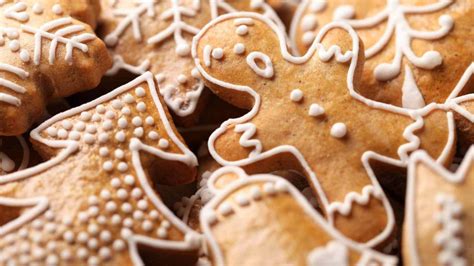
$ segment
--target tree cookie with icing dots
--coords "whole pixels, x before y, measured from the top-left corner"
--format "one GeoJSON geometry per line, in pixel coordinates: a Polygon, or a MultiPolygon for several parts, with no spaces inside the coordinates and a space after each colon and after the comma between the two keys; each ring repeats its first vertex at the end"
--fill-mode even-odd
{"type": "Polygon", "coordinates": [[[154,184],[161,183],[173,185],[191,182],[195,179],[197,160],[182,142],[157,91],[153,75],[148,72],[129,83],[89,103],[57,115],[33,130],[31,136],[36,147],[49,161],[16,173],[0,177],[0,264],[85,264],[94,265],[108,263],[114,265],[142,264],[143,260],[156,263],[156,259],[165,264],[172,256],[176,263],[189,263],[196,260],[200,246],[200,238],[167,209],[153,189],[154,184]]]}
{"type": "Polygon", "coordinates": [[[474,46],[474,36],[472,32],[474,9],[472,0],[388,0],[382,1],[348,0],[322,1],[318,0],[303,0],[296,13],[291,28],[291,39],[301,54],[306,52],[323,26],[332,21],[345,21],[355,29],[364,43],[366,59],[359,92],[367,98],[411,109],[421,108],[432,102],[442,103],[457,96],[474,92],[474,84],[472,78],[474,71],[474,50],[469,47],[474,46]],[[466,79],[462,84],[457,82],[461,79],[466,79]]]}
{"type": "Polygon", "coordinates": [[[112,62],[104,43],[96,37],[90,26],[80,22],[70,17],[67,12],[72,9],[75,5],[63,10],[62,6],[51,1],[26,0],[22,1],[0,1],[0,8],[0,72],[0,116],[2,120],[0,124],[0,135],[19,135],[27,131],[32,124],[42,118],[47,102],[53,99],[68,96],[76,92],[93,88],[98,85],[102,76],[110,66],[112,62]]]}
{"type": "Polygon", "coordinates": [[[455,142],[455,126],[451,109],[471,117],[458,104],[473,99],[472,95],[454,99],[442,104],[431,104],[420,110],[412,110],[373,101],[358,94],[364,56],[360,41],[355,31],[347,24],[341,22],[328,25],[322,30],[306,55],[302,57],[295,57],[289,54],[285,44],[284,33],[268,19],[255,13],[235,13],[222,16],[212,21],[194,38],[193,53],[197,67],[211,89],[220,97],[236,106],[250,110],[245,116],[226,121],[211,136],[208,144],[211,155],[222,165],[238,165],[252,172],[270,172],[281,169],[295,169],[305,176],[319,198],[319,204],[330,223],[348,237],[372,247],[388,244],[394,231],[394,219],[391,207],[375,175],[374,170],[382,170],[386,173],[399,171],[398,167],[405,167],[410,153],[420,148],[425,149],[441,163],[450,164],[455,142]],[[224,56],[217,58],[212,56],[216,51],[224,56]]]}
{"type": "Polygon", "coordinates": [[[237,167],[224,167],[213,173],[208,182],[208,186],[216,195],[202,210],[200,217],[203,233],[207,241],[211,260],[214,265],[365,265],[396,265],[397,259],[371,250],[345,238],[327,223],[320,214],[316,212],[299,191],[285,179],[269,174],[247,176],[243,170],[237,167]]]}
{"type": "Polygon", "coordinates": [[[436,162],[425,153],[421,151],[412,155],[409,166],[408,184],[403,246],[403,257],[406,265],[472,265],[474,261],[474,248],[472,244],[474,240],[474,211],[474,202],[472,198],[472,192],[474,188],[474,146],[471,146],[460,166],[453,172],[447,170],[436,162]]]}
{"type": "MultiPolygon", "coordinates": [[[[205,24],[223,12],[234,12],[238,10],[245,10],[264,13],[265,15],[282,24],[273,10],[265,1],[257,0],[171,0],[164,1],[148,0],[133,1],[124,0],[102,0],[102,7],[103,11],[101,36],[114,55],[114,66],[109,70],[108,75],[115,75],[122,69],[138,74],[148,70],[155,74],[160,92],[163,96],[177,123],[185,126],[189,126],[196,123],[200,112],[204,107],[205,102],[201,97],[204,92],[204,85],[198,72],[194,67],[191,55],[191,40],[205,24]]],[[[213,55],[219,57],[218,52],[213,55]]]]}

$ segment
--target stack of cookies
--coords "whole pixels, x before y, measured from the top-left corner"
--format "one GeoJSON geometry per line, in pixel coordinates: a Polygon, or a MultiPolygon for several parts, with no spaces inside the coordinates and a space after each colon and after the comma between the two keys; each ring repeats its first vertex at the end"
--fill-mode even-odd
{"type": "Polygon", "coordinates": [[[333,0],[0,0],[0,265],[426,265],[474,265],[474,202],[470,196],[474,189],[474,4],[471,0],[333,0]]]}

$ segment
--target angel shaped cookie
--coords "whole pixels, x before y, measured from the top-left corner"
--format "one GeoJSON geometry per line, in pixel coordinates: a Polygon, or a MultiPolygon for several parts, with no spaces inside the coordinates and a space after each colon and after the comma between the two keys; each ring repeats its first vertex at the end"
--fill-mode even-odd
{"type": "Polygon", "coordinates": [[[72,7],[63,9],[60,4],[55,4],[51,1],[23,0],[25,1],[0,1],[0,57],[0,130],[0,135],[19,135],[23,133],[43,116],[48,101],[56,98],[68,96],[76,92],[93,88],[98,84],[102,76],[110,66],[112,62],[104,43],[96,37],[89,25],[80,22],[70,17],[68,12],[72,7]]]}
{"type": "Polygon", "coordinates": [[[208,24],[194,39],[193,53],[198,69],[211,89],[220,97],[237,106],[250,110],[245,116],[227,121],[211,135],[208,146],[211,154],[221,165],[239,165],[253,172],[269,172],[279,169],[294,169],[305,175],[319,198],[319,202],[329,221],[346,236],[369,246],[377,246],[386,244],[394,230],[394,221],[391,207],[375,176],[375,170],[382,170],[386,173],[396,172],[393,166],[405,167],[410,152],[421,148],[425,149],[441,163],[449,163],[455,140],[453,114],[449,109],[461,110],[458,103],[473,99],[472,95],[450,101],[444,104],[432,104],[420,110],[411,110],[373,101],[358,94],[364,56],[358,36],[350,26],[341,22],[324,27],[306,55],[302,57],[292,57],[287,50],[283,34],[269,19],[254,13],[236,13],[222,16],[208,24]]]}
{"type": "Polygon", "coordinates": [[[121,68],[136,74],[149,70],[154,74],[158,82],[159,89],[172,113],[174,113],[178,123],[188,126],[194,124],[198,118],[199,113],[205,103],[201,98],[204,86],[198,71],[194,67],[191,55],[191,40],[205,24],[223,12],[234,12],[238,10],[245,10],[263,13],[282,25],[277,16],[269,5],[265,1],[255,0],[168,0],[164,1],[148,0],[133,1],[123,0],[114,1],[102,0],[103,14],[101,35],[110,49],[114,54],[114,65],[108,73],[115,76],[121,68]]]}
{"type": "Polygon", "coordinates": [[[474,233],[472,225],[474,221],[474,202],[471,197],[474,186],[474,146],[471,146],[460,166],[455,172],[451,172],[438,164],[424,152],[417,152],[410,158],[408,182],[407,201],[405,220],[403,246],[403,254],[405,265],[472,265],[474,261],[474,249],[473,245],[474,233]]]}
{"type": "Polygon", "coordinates": [[[474,8],[471,0],[410,0],[406,1],[396,0],[375,1],[357,0],[339,0],[333,1],[303,0],[298,9],[291,26],[291,38],[301,53],[306,52],[322,27],[332,21],[346,21],[357,31],[365,45],[366,61],[362,78],[362,86],[358,92],[371,99],[413,109],[421,108],[432,102],[442,103],[457,96],[474,92],[474,88],[471,76],[474,72],[474,52],[471,48],[474,44],[474,35],[470,33],[474,20],[474,8]],[[458,80],[463,76],[470,81],[459,86],[458,80]]]}
{"type": "Polygon", "coordinates": [[[146,261],[167,263],[171,256],[179,263],[190,263],[196,260],[200,241],[196,235],[167,209],[153,189],[154,184],[163,183],[172,185],[192,182],[195,176],[197,160],[182,142],[157,92],[152,73],[146,73],[133,81],[87,104],[57,115],[33,130],[31,136],[39,151],[46,157],[51,157],[50,161],[16,173],[0,177],[0,210],[1,215],[0,238],[0,264],[85,264],[94,265],[106,263],[112,265],[143,264],[140,254],[146,254],[146,261]]]}
{"type": "Polygon", "coordinates": [[[348,265],[396,265],[396,258],[383,255],[346,239],[337,232],[317,213],[298,190],[283,178],[268,174],[247,176],[241,168],[235,167],[224,167],[213,173],[208,182],[208,186],[216,196],[202,209],[200,217],[203,233],[208,243],[210,256],[213,265],[348,265]]]}

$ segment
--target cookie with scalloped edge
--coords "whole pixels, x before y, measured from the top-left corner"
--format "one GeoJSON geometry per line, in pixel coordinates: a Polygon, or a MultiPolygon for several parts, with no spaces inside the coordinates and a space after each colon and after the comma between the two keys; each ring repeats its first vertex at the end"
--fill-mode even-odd
{"type": "Polygon", "coordinates": [[[455,138],[455,127],[452,110],[460,112],[460,103],[474,99],[474,94],[451,100],[445,104],[431,104],[420,110],[411,110],[370,100],[357,93],[360,83],[364,58],[363,49],[356,33],[348,24],[341,22],[330,24],[323,28],[307,54],[302,57],[294,57],[287,51],[283,32],[268,19],[255,13],[235,13],[221,16],[211,22],[194,38],[193,53],[197,67],[209,87],[220,97],[232,104],[250,111],[243,117],[227,120],[209,138],[209,151],[219,164],[240,166],[251,172],[270,172],[281,169],[298,171],[306,177],[318,198],[320,206],[330,223],[348,237],[372,247],[382,247],[390,243],[395,227],[392,209],[374,173],[374,169],[381,169],[388,173],[397,172],[406,165],[410,152],[419,149],[425,149],[442,163],[450,164],[454,152],[455,138]]]}
{"type": "Polygon", "coordinates": [[[303,0],[296,13],[291,28],[291,39],[300,52],[305,53],[322,27],[332,21],[345,21],[355,29],[364,43],[366,59],[359,93],[371,99],[412,109],[422,108],[432,102],[441,103],[458,96],[474,92],[474,85],[472,77],[474,70],[474,50],[466,47],[474,46],[474,36],[471,32],[474,14],[473,2],[469,0],[411,0],[407,1],[393,0],[377,1],[351,0],[322,1],[318,0],[303,0]],[[462,77],[468,80],[460,86],[459,81],[462,77]]]}
{"type": "Polygon", "coordinates": [[[68,12],[72,8],[65,8],[51,1],[25,0],[23,1],[8,2],[2,1],[0,5],[0,76],[0,116],[3,120],[0,124],[0,135],[19,135],[27,131],[32,124],[39,121],[45,113],[47,103],[53,99],[68,96],[76,92],[94,88],[110,66],[112,62],[104,43],[95,35],[90,26],[71,18],[68,12]]]}
{"type": "Polygon", "coordinates": [[[474,261],[474,249],[472,245],[474,238],[474,229],[472,225],[474,221],[474,202],[472,198],[472,192],[474,188],[474,146],[471,146],[459,167],[452,172],[437,163],[428,155],[421,151],[414,154],[410,157],[403,244],[403,257],[406,265],[472,265],[474,261]]]}
{"type": "Polygon", "coordinates": [[[190,263],[196,260],[200,246],[199,237],[168,210],[153,189],[155,183],[174,185],[193,182],[196,172],[197,160],[183,143],[157,90],[153,75],[149,71],[129,83],[89,103],[56,115],[32,131],[31,137],[36,149],[49,160],[34,167],[8,175],[0,177],[0,213],[2,213],[0,227],[0,264],[38,263],[43,264],[87,264],[95,265],[105,263],[113,265],[136,264],[156,262],[190,263]]]}
{"type": "Polygon", "coordinates": [[[114,55],[114,64],[107,74],[115,78],[120,70],[126,70],[133,73],[138,74],[148,70],[155,74],[159,86],[159,90],[172,113],[173,113],[177,124],[188,126],[196,124],[199,114],[205,107],[205,89],[199,73],[194,67],[191,55],[191,41],[201,28],[213,18],[223,13],[244,10],[260,12],[277,21],[283,26],[270,6],[261,0],[172,0],[162,1],[148,0],[132,1],[120,0],[114,1],[102,0],[102,25],[100,34],[111,51],[114,55]]]}
{"type": "Polygon", "coordinates": [[[214,172],[208,182],[208,187],[216,196],[203,208],[200,217],[203,232],[208,244],[210,258],[214,265],[367,265],[374,263],[378,265],[396,265],[397,259],[371,250],[345,238],[327,223],[320,214],[316,212],[301,193],[285,179],[269,174],[264,174],[249,176],[239,167],[224,167],[214,172]]]}

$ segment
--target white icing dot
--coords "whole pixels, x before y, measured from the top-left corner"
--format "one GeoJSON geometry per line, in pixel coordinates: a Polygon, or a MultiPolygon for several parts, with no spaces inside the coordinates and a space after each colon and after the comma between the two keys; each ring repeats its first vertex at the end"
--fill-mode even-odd
{"type": "Polygon", "coordinates": [[[298,102],[302,100],[304,95],[302,91],[299,89],[295,89],[291,91],[290,97],[291,101],[296,102],[298,102]]]}
{"type": "Polygon", "coordinates": [[[88,227],[88,233],[93,236],[95,236],[99,234],[99,229],[98,225],[94,224],[90,224],[88,227]]]}
{"type": "Polygon", "coordinates": [[[126,136],[124,132],[122,131],[120,131],[116,133],[115,138],[116,140],[120,142],[124,142],[126,138],[126,136]]]}
{"type": "Polygon", "coordinates": [[[178,55],[184,57],[182,56],[187,56],[190,52],[190,48],[188,44],[186,43],[181,43],[179,44],[178,44],[175,50],[178,55]]]}
{"type": "Polygon", "coordinates": [[[95,138],[94,135],[92,135],[88,133],[87,132],[84,136],[84,139],[85,143],[90,145],[94,143],[95,142],[95,138]]]}
{"type": "Polygon", "coordinates": [[[218,60],[223,58],[224,53],[222,48],[214,48],[211,54],[213,58],[218,60]]]}
{"type": "Polygon", "coordinates": [[[242,43],[237,43],[236,45],[235,43],[234,50],[233,48],[234,53],[240,55],[244,53],[245,51],[245,45],[242,43]]]}
{"type": "Polygon", "coordinates": [[[80,133],[76,131],[72,131],[69,135],[69,139],[73,140],[77,140],[76,141],[80,139],[81,135],[80,133]]]}
{"type": "Polygon", "coordinates": [[[149,217],[154,220],[158,220],[159,216],[158,212],[156,210],[152,210],[149,214],[149,217]]]}
{"type": "Polygon", "coordinates": [[[89,216],[86,212],[82,212],[78,214],[78,218],[81,223],[86,223],[88,221],[89,217],[89,216]]]}
{"type": "Polygon", "coordinates": [[[197,79],[201,78],[200,77],[200,76],[199,72],[197,68],[193,68],[191,72],[192,77],[193,77],[197,79]]]}
{"type": "Polygon", "coordinates": [[[84,122],[80,121],[76,123],[74,127],[76,130],[80,131],[84,131],[86,126],[84,122]]]}
{"type": "Polygon", "coordinates": [[[115,119],[116,117],[115,113],[112,111],[110,110],[106,112],[105,115],[108,119],[115,119]]]}
{"type": "Polygon", "coordinates": [[[347,133],[347,128],[345,124],[343,123],[337,123],[333,125],[330,131],[331,136],[337,138],[343,138],[347,133]]]}
{"type": "Polygon", "coordinates": [[[85,232],[81,232],[78,234],[77,241],[80,243],[86,243],[89,238],[88,234],[85,232]]]}
{"type": "Polygon", "coordinates": [[[146,200],[140,200],[139,202],[138,200],[137,207],[141,210],[146,210],[148,208],[148,204],[146,200]]]}
{"type": "Polygon", "coordinates": [[[233,209],[231,205],[227,202],[225,202],[221,204],[218,209],[221,214],[225,216],[230,215],[232,212],[233,214],[233,209]]]}
{"type": "Polygon", "coordinates": [[[137,210],[133,212],[133,218],[136,220],[143,220],[144,216],[144,213],[141,211],[137,210]]]}
{"type": "Polygon", "coordinates": [[[97,131],[97,127],[94,125],[87,125],[86,128],[86,132],[90,133],[91,134],[95,134],[97,131]]]}
{"type": "Polygon", "coordinates": [[[269,196],[275,195],[276,191],[274,185],[271,183],[266,183],[265,185],[264,183],[263,189],[266,194],[271,195],[269,196]]]}
{"type": "Polygon", "coordinates": [[[123,107],[123,103],[120,100],[116,99],[112,101],[112,106],[113,108],[118,110],[122,108],[123,107]]]}
{"type": "Polygon", "coordinates": [[[130,94],[126,94],[123,99],[124,99],[124,101],[125,103],[130,104],[135,102],[134,97],[130,94]]]}
{"type": "Polygon", "coordinates": [[[116,214],[113,215],[111,220],[112,224],[117,225],[121,223],[121,219],[120,215],[116,214]]]}
{"type": "Polygon", "coordinates": [[[114,153],[115,158],[120,159],[124,158],[124,151],[120,149],[116,149],[114,153]]]}
{"type": "Polygon", "coordinates": [[[146,111],[146,104],[143,102],[139,102],[136,107],[138,111],[142,112],[146,111]]]}
{"type": "Polygon", "coordinates": [[[236,32],[238,35],[243,36],[247,34],[248,32],[248,27],[245,25],[241,25],[237,27],[236,32]]]}
{"type": "Polygon", "coordinates": [[[133,225],[133,220],[130,218],[125,218],[123,222],[123,226],[126,227],[131,228],[133,225]]]}
{"type": "Polygon", "coordinates": [[[72,121],[67,120],[63,120],[61,124],[63,128],[67,130],[71,130],[73,126],[74,125],[70,122],[72,121]]]}
{"type": "Polygon", "coordinates": [[[99,154],[101,157],[105,157],[109,155],[109,152],[108,148],[105,147],[101,147],[99,150],[99,154]]]}
{"type": "Polygon", "coordinates": [[[57,15],[61,15],[63,13],[63,9],[62,8],[59,4],[55,4],[52,8],[53,13],[57,15]]]}
{"type": "Polygon", "coordinates": [[[303,44],[308,45],[309,45],[313,42],[316,37],[316,34],[313,32],[308,32],[310,31],[303,33],[302,40],[303,44]]]}
{"type": "Polygon", "coordinates": [[[185,75],[181,74],[177,77],[177,81],[181,84],[185,84],[187,81],[187,77],[185,75]]]}
{"type": "Polygon", "coordinates": [[[110,242],[112,240],[112,236],[110,232],[106,230],[105,231],[101,231],[100,236],[101,241],[105,242],[106,243],[110,242]]]}
{"type": "Polygon", "coordinates": [[[236,202],[241,206],[245,206],[249,204],[250,202],[248,198],[246,196],[242,195],[237,195],[235,198],[236,202]]]}
{"type": "Polygon", "coordinates": [[[158,144],[160,148],[165,149],[169,147],[169,141],[163,138],[161,139],[160,139],[158,144]]]}
{"type": "Polygon", "coordinates": [[[42,14],[43,12],[43,8],[41,4],[39,3],[35,3],[32,7],[33,12],[38,15],[42,14]]]}
{"type": "Polygon", "coordinates": [[[118,165],[117,169],[121,172],[124,172],[128,170],[128,164],[124,162],[120,162],[118,165]]]}
{"type": "Polygon", "coordinates": [[[321,115],[325,113],[325,112],[324,108],[317,104],[311,104],[310,108],[309,109],[309,113],[308,111],[309,116],[316,117],[321,115]]]}
{"type": "Polygon", "coordinates": [[[74,233],[71,231],[66,231],[63,235],[63,239],[68,243],[70,243],[74,242],[74,233]]]}
{"type": "Polygon", "coordinates": [[[112,187],[116,188],[120,187],[121,183],[121,182],[119,178],[113,178],[111,181],[111,183],[112,187]]]}
{"type": "Polygon", "coordinates": [[[111,194],[109,190],[105,189],[103,189],[102,191],[101,189],[100,196],[101,198],[107,200],[109,200],[111,198],[111,194]]]}
{"type": "Polygon", "coordinates": [[[148,125],[154,125],[155,122],[154,121],[153,117],[149,116],[145,119],[145,123],[148,125]]]}
{"type": "Polygon", "coordinates": [[[107,223],[107,218],[105,216],[101,215],[98,217],[97,218],[97,222],[101,225],[103,225],[107,223]]]}
{"type": "Polygon", "coordinates": [[[121,110],[122,114],[127,115],[127,116],[131,114],[131,111],[129,107],[123,107],[121,110]]]}
{"type": "Polygon", "coordinates": [[[57,129],[53,127],[49,127],[47,130],[47,134],[52,137],[56,137],[58,132],[57,133],[57,129]]]}
{"type": "Polygon", "coordinates": [[[317,17],[315,14],[306,14],[301,21],[301,28],[304,32],[308,31],[315,30],[318,24],[317,17]]]}
{"type": "Polygon", "coordinates": [[[119,239],[120,240],[115,240],[113,244],[113,246],[114,250],[119,251],[121,251],[125,249],[125,243],[124,241],[119,239]]]}
{"type": "Polygon", "coordinates": [[[106,112],[106,108],[102,105],[98,105],[96,108],[96,111],[100,114],[104,114],[106,112]]]}
{"type": "Polygon", "coordinates": [[[111,161],[106,161],[105,163],[104,161],[103,168],[105,171],[112,171],[113,167],[113,165],[111,161]]]}
{"type": "Polygon", "coordinates": [[[287,192],[288,190],[288,186],[286,182],[282,181],[278,181],[275,183],[275,187],[277,191],[282,192],[287,192]]]}
{"type": "Polygon", "coordinates": [[[19,50],[20,48],[20,43],[16,40],[14,40],[8,43],[10,44],[8,45],[10,50],[13,52],[15,52],[19,50]]]}
{"type": "Polygon", "coordinates": [[[68,132],[64,129],[59,129],[58,133],[58,137],[64,139],[66,139],[68,136],[68,132]]]}
{"type": "Polygon", "coordinates": [[[142,229],[145,231],[151,231],[153,229],[153,225],[151,221],[145,220],[142,224],[142,229]]]}
{"type": "Polygon", "coordinates": [[[104,260],[108,260],[110,259],[112,255],[110,249],[106,247],[102,247],[99,251],[99,256],[104,260]]]}
{"type": "Polygon", "coordinates": [[[104,133],[100,133],[98,137],[99,143],[103,144],[105,143],[109,140],[109,136],[108,134],[103,132],[104,133]]]}
{"type": "Polygon", "coordinates": [[[108,131],[112,129],[113,125],[112,121],[110,120],[106,120],[105,122],[104,120],[103,126],[104,130],[108,131]]]}
{"type": "Polygon", "coordinates": [[[86,248],[79,248],[77,252],[77,257],[82,260],[86,259],[88,255],[88,252],[86,248]]]}
{"type": "Polygon", "coordinates": [[[30,61],[30,56],[27,50],[22,49],[20,53],[20,59],[24,62],[26,63],[30,61]]]}
{"type": "Polygon", "coordinates": [[[354,17],[355,15],[355,11],[353,6],[349,5],[342,5],[337,7],[333,14],[333,20],[350,19],[354,17]]]}
{"type": "Polygon", "coordinates": [[[128,198],[128,194],[126,190],[124,189],[119,189],[117,192],[117,197],[122,200],[124,200],[128,198]]]}
{"type": "Polygon", "coordinates": [[[126,119],[122,117],[122,119],[121,117],[118,121],[118,125],[120,129],[121,128],[123,129],[127,127],[128,123],[126,119]]]}
{"type": "Polygon", "coordinates": [[[80,119],[85,122],[89,121],[91,119],[92,115],[88,112],[82,112],[80,115],[80,119]]]}
{"type": "Polygon", "coordinates": [[[100,200],[96,197],[98,196],[93,195],[91,196],[89,196],[88,200],[88,204],[94,206],[98,205],[99,201],[100,200]]]}
{"type": "Polygon", "coordinates": [[[125,184],[129,185],[130,186],[134,185],[135,181],[135,178],[131,175],[126,175],[124,179],[125,184]]]}
{"type": "Polygon", "coordinates": [[[141,87],[137,87],[135,90],[135,94],[139,97],[141,97],[145,96],[145,90],[141,87]]]}
{"type": "Polygon", "coordinates": [[[160,227],[157,231],[157,234],[159,238],[166,238],[167,236],[167,230],[165,229],[160,227]]]}
{"type": "Polygon", "coordinates": [[[143,128],[141,127],[134,129],[134,134],[136,137],[141,138],[143,136],[144,132],[143,128]]]}
{"type": "Polygon", "coordinates": [[[142,194],[143,194],[140,188],[134,188],[132,191],[132,197],[136,199],[137,199],[141,198],[142,194]]]}
{"type": "Polygon", "coordinates": [[[157,140],[159,138],[159,134],[157,132],[153,131],[152,131],[148,133],[148,137],[153,140],[157,140]]]}
{"type": "Polygon", "coordinates": [[[142,120],[139,116],[135,116],[132,120],[133,125],[137,127],[141,126],[142,124],[142,120]]]}
{"type": "Polygon", "coordinates": [[[126,213],[130,213],[132,212],[133,208],[130,203],[123,203],[121,207],[121,210],[126,213]]]}
{"type": "Polygon", "coordinates": [[[115,202],[111,201],[110,201],[106,203],[105,207],[107,212],[113,213],[114,212],[117,210],[117,206],[115,202]]]}
{"type": "Polygon", "coordinates": [[[93,207],[89,207],[88,212],[89,216],[92,217],[96,217],[99,213],[99,208],[96,206],[91,206],[93,207]]]}

